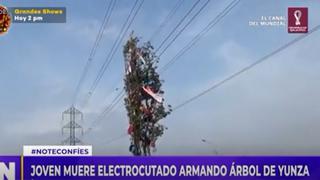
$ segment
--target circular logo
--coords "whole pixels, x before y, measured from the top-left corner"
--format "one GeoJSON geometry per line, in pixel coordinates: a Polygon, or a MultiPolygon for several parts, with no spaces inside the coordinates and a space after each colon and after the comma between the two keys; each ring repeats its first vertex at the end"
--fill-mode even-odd
{"type": "Polygon", "coordinates": [[[0,6],[0,35],[5,33],[8,32],[9,28],[11,24],[11,17],[6,7],[1,5],[0,6]]]}

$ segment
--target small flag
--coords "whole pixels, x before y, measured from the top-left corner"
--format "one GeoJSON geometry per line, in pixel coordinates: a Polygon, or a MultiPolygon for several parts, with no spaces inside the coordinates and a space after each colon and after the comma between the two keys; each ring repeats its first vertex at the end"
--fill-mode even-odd
{"type": "Polygon", "coordinates": [[[142,64],[146,64],[146,62],[144,58],[142,57],[140,53],[137,53],[139,57],[139,59],[144,63],[142,64]]]}
{"type": "Polygon", "coordinates": [[[127,61],[126,72],[127,75],[132,72],[131,65],[130,67],[130,63],[131,62],[127,61]]]}
{"type": "Polygon", "coordinates": [[[133,126],[134,125],[130,124],[127,131],[128,134],[131,135],[133,134],[133,126]]]}
{"type": "Polygon", "coordinates": [[[161,103],[163,102],[163,98],[159,95],[155,93],[151,90],[149,86],[145,87],[144,85],[143,90],[146,92],[158,102],[161,103]]]}

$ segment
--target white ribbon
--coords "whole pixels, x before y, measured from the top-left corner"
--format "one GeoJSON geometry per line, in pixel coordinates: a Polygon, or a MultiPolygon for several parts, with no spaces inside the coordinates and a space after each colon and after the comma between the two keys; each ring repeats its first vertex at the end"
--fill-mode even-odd
{"type": "Polygon", "coordinates": [[[131,62],[127,61],[126,73],[127,75],[132,72],[131,65],[130,67],[130,63],[131,62]]]}
{"type": "Polygon", "coordinates": [[[154,93],[150,88],[151,87],[145,87],[144,85],[143,90],[146,92],[156,100],[157,102],[162,103],[163,102],[163,98],[159,95],[154,93]]]}
{"type": "Polygon", "coordinates": [[[144,58],[142,57],[140,53],[137,53],[139,57],[139,59],[144,63],[142,64],[146,64],[146,62],[144,58]]]}

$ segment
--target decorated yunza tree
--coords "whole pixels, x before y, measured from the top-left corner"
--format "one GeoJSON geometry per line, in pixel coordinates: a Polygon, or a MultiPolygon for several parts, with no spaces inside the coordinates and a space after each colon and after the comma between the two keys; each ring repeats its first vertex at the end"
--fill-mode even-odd
{"type": "Polygon", "coordinates": [[[131,36],[124,47],[125,67],[126,74],[124,78],[126,95],[125,102],[129,123],[128,134],[130,135],[131,143],[129,149],[132,154],[136,156],[145,155],[143,156],[151,155],[151,147],[155,151],[156,140],[162,135],[165,129],[163,125],[159,124],[159,121],[167,116],[171,112],[170,105],[166,108],[165,108],[163,96],[164,92],[161,88],[162,82],[159,78],[159,74],[156,72],[158,59],[153,51],[153,47],[151,46],[150,42],[146,43],[139,47],[138,45],[139,41],[138,37],[131,36]]]}

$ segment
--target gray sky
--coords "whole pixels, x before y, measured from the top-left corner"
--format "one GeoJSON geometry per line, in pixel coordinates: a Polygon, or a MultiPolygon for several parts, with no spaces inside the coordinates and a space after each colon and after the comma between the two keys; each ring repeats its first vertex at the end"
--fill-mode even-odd
{"type": "MultiPolygon", "coordinates": [[[[265,62],[173,113],[161,122],[169,128],[159,140],[157,155],[204,154],[213,154],[215,149],[221,154],[319,154],[320,122],[320,63],[319,58],[320,32],[317,32],[269,59],[265,62]],[[211,144],[201,143],[202,138],[207,139],[211,144]]],[[[0,137],[0,154],[20,154],[24,144],[59,144],[63,138],[61,134],[61,113],[70,106],[75,89],[103,18],[108,0],[72,0],[62,1],[40,0],[4,0],[0,3],[9,7],[56,6],[67,6],[67,24],[13,24],[8,34],[0,37],[1,64],[0,69],[0,107],[1,132],[0,137]]],[[[250,27],[247,21],[258,20],[262,16],[287,16],[287,7],[309,7],[309,30],[320,23],[320,2],[311,0],[300,1],[278,0],[261,1],[255,0],[242,0],[239,5],[164,74],[160,77],[165,80],[164,86],[166,102],[173,106],[177,105],[272,51],[298,36],[300,34],[288,34],[286,27],[250,27]]],[[[77,107],[84,112],[85,118],[83,125],[86,129],[118,93],[115,88],[123,86],[121,79],[124,73],[122,50],[119,49],[109,68],[104,75],[95,93],[87,106],[81,107],[86,94],[114,41],[133,3],[129,0],[118,0],[109,25],[105,30],[101,43],[79,95],[77,107]]],[[[93,144],[94,154],[119,155],[128,155],[129,136],[110,143],[111,139],[119,137],[127,131],[128,121],[123,105],[118,107],[114,112],[94,126],[93,131],[81,138],[87,144],[93,144]]],[[[146,42],[178,0],[146,0],[131,29],[146,42]]],[[[161,58],[159,66],[163,66],[167,62],[231,1],[212,0],[204,11],[177,40],[161,58]]],[[[168,24],[152,43],[157,47],[164,38],[192,5],[194,0],[186,0],[168,24]]]]}

